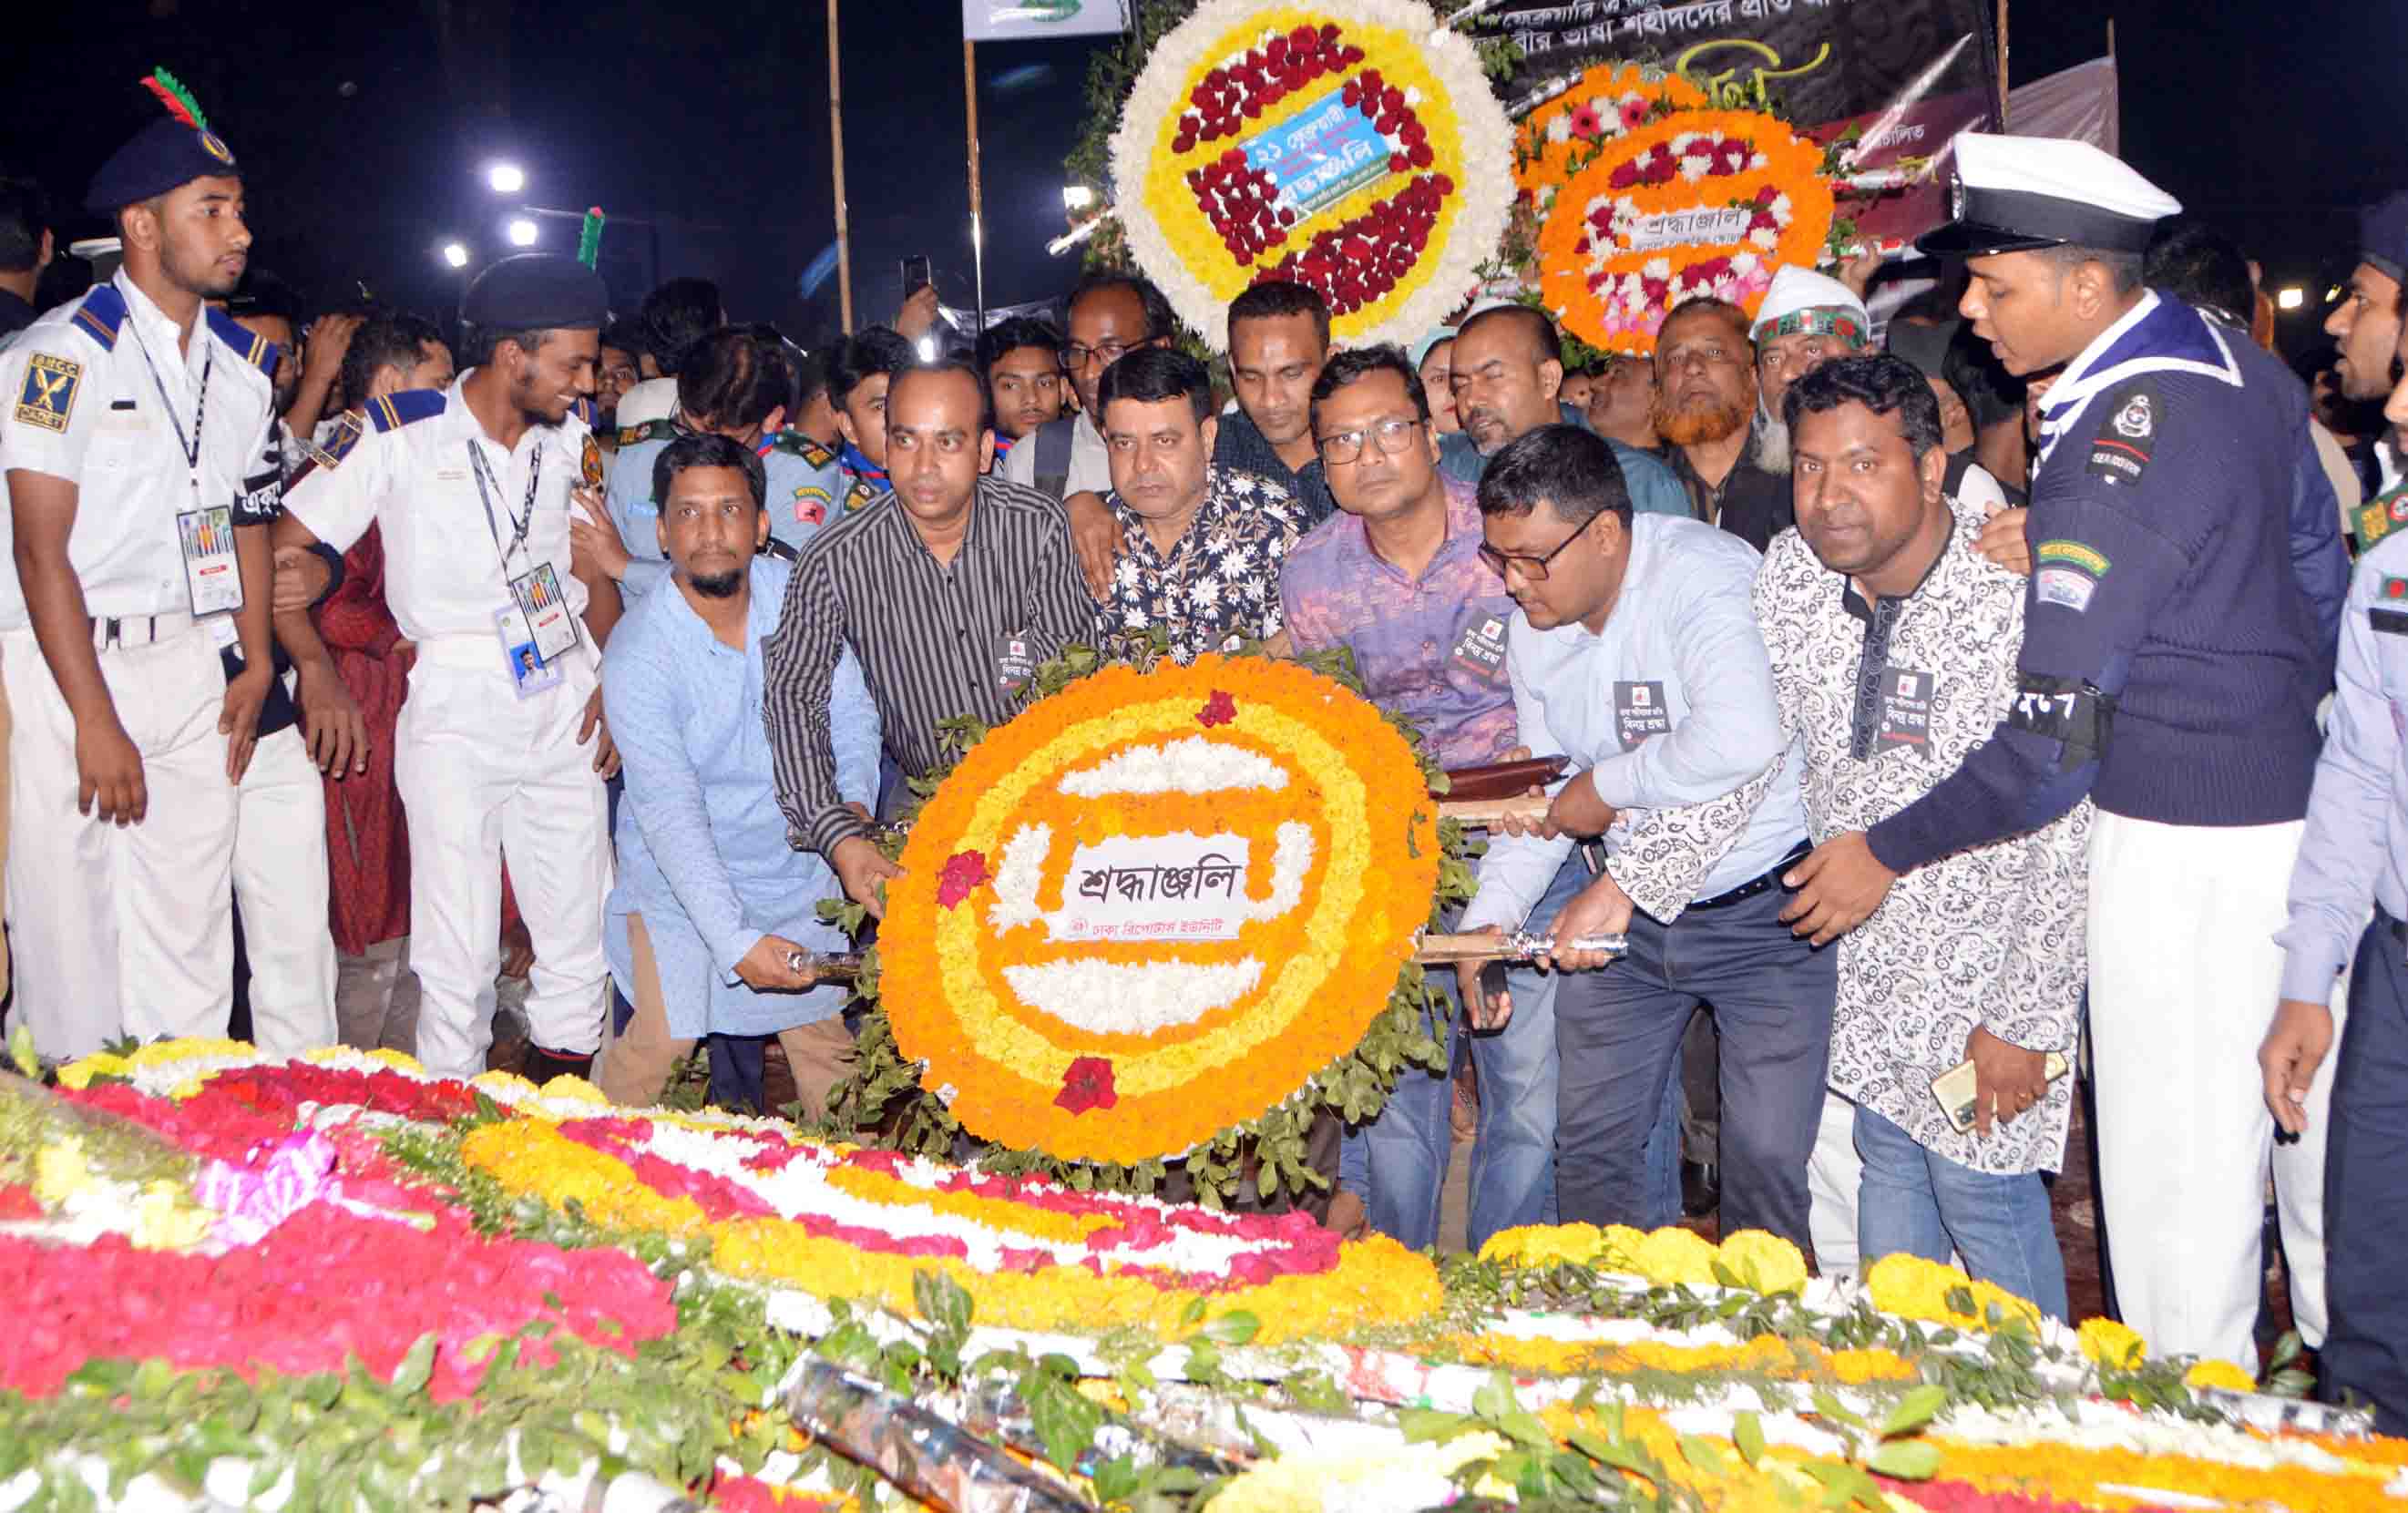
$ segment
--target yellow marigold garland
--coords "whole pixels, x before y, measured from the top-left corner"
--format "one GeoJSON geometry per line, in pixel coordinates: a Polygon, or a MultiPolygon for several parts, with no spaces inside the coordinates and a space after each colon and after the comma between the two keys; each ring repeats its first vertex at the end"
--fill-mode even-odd
{"type": "MultiPolygon", "coordinates": [[[[463,1138],[462,1158],[514,1192],[534,1194],[556,1207],[574,1198],[589,1218],[606,1225],[710,1239],[714,1267],[731,1276],[783,1285],[830,1298],[868,1298],[903,1314],[914,1311],[913,1272],[940,1271],[975,1294],[978,1322],[999,1327],[1094,1333],[1134,1324],[1170,1337],[1186,1326],[1185,1311],[1201,1294],[1125,1273],[1097,1275],[1079,1266],[1047,1266],[1029,1273],[988,1273],[955,1259],[883,1254],[809,1233],[803,1226],[778,1217],[710,1221],[692,1200],[658,1195],[617,1157],[568,1139],[551,1123],[530,1119],[483,1125],[463,1138]]],[[[1436,1311],[1444,1299],[1432,1262],[1382,1235],[1341,1245],[1335,1268],[1316,1275],[1283,1274],[1266,1283],[1211,1292],[1213,1308],[1250,1310],[1260,1321],[1259,1340],[1340,1335],[1370,1324],[1410,1322],[1436,1311]]],[[[1032,1235],[1062,1216],[986,1199],[1032,1235]]],[[[915,1189],[910,1201],[925,1205],[928,1195],[915,1189]]]]}
{"type": "MultiPolygon", "coordinates": [[[[1302,666],[1269,659],[1204,657],[1192,667],[1106,668],[1036,704],[978,742],[914,820],[882,932],[880,995],[901,1057],[924,1063],[922,1085],[941,1092],[965,1129],[1001,1145],[1073,1161],[1127,1163],[1179,1153],[1262,1116],[1354,1048],[1383,1011],[1428,910],[1440,860],[1434,809],[1411,747],[1373,707],[1302,666]],[[976,851],[992,870],[1009,840],[1028,824],[1049,824],[1056,857],[1083,838],[1192,828],[1200,806],[1224,827],[1251,836],[1268,872],[1273,824],[1309,825],[1314,849],[1301,903],[1280,918],[1248,924],[1234,942],[1053,944],[1035,924],[997,935],[988,922],[991,885],[944,904],[949,863],[976,851]],[[1257,989],[1222,1010],[1139,1035],[1089,1033],[1025,1007],[1001,978],[1005,968],[1076,956],[1119,962],[1265,963],[1257,989]],[[1182,801],[1139,795],[1069,800],[1053,788],[1061,774],[1128,749],[1200,735],[1245,747],[1282,764],[1292,780],[1277,793],[1227,792],[1182,801]],[[1073,1110],[1061,1102],[1081,1063],[1109,1062],[1112,1102],[1073,1110]],[[1197,716],[1216,694],[1233,704],[1232,719],[1206,729],[1197,716]]],[[[1058,903],[1062,880],[1048,875],[1039,904],[1058,903]]]]}
{"type": "Polygon", "coordinates": [[[1959,1269],[1899,1251],[1876,1261],[1864,1276],[1875,1307],[1899,1316],[1983,1332],[1990,1331],[1989,1309],[1996,1305],[2006,1320],[2021,1319],[2028,1328],[2038,1329],[2041,1317],[2036,1306],[1986,1281],[1975,1281],[1959,1269]],[[1970,1311],[1952,1305],[1950,1296],[1960,1292],[1971,1299],[1970,1311]]]}
{"type": "Polygon", "coordinates": [[[1716,1247],[1690,1231],[1670,1225],[1648,1235],[1622,1224],[1604,1227],[1577,1222],[1554,1226],[1523,1226],[1496,1233],[1481,1249],[1480,1259],[1532,1269],[1570,1263],[1633,1273],[1661,1285],[1715,1286],[1722,1282],[1714,1268],[1742,1284],[1767,1294],[1799,1290],[1808,1278],[1805,1259],[1795,1244],[1762,1231],[1738,1231],[1716,1247]]]}
{"type": "Polygon", "coordinates": [[[1626,1376],[1647,1372],[1686,1375],[1730,1372],[1796,1380],[1836,1381],[1848,1385],[1917,1379],[1917,1367],[1899,1355],[1885,1349],[1828,1350],[1814,1343],[1765,1335],[1739,1346],[1679,1346],[1649,1340],[1620,1342],[1566,1340],[1488,1332],[1463,1338],[1458,1347],[1466,1363],[1555,1375],[1626,1376]]]}

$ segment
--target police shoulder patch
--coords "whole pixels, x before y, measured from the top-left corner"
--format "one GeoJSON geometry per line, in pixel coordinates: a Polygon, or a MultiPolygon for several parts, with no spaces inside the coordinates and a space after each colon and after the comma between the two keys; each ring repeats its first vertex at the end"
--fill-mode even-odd
{"type": "Polygon", "coordinates": [[[654,439],[668,439],[674,435],[674,426],[667,419],[661,419],[620,429],[617,433],[616,446],[623,449],[654,439]]]}
{"type": "Polygon", "coordinates": [[[395,431],[405,426],[443,413],[449,402],[445,391],[427,389],[402,391],[372,399],[363,407],[366,421],[380,434],[395,431]]]}
{"type": "Polygon", "coordinates": [[[361,411],[351,410],[337,418],[325,439],[311,445],[308,450],[310,461],[326,469],[337,468],[357,445],[366,429],[366,422],[361,411]]]}
{"type": "Polygon", "coordinates": [[[777,433],[770,444],[775,450],[798,457],[814,467],[824,467],[835,462],[838,455],[836,451],[822,445],[806,434],[790,429],[777,433]]]}
{"type": "Polygon", "coordinates": [[[17,422],[58,434],[65,432],[79,388],[83,371],[80,362],[38,351],[29,353],[24,382],[13,414],[17,422]]]}
{"type": "Polygon", "coordinates": [[[813,485],[805,485],[795,490],[793,495],[793,513],[797,523],[816,525],[824,521],[832,501],[829,490],[813,485]]]}
{"type": "Polygon", "coordinates": [[[273,378],[280,350],[277,345],[243,327],[222,309],[212,307],[208,309],[208,327],[218,338],[253,366],[273,378]]]}
{"type": "Polygon", "coordinates": [[[855,478],[844,500],[844,507],[847,512],[857,511],[875,502],[890,491],[866,478],[855,478]]]}
{"type": "Polygon", "coordinates": [[[601,450],[597,439],[590,433],[583,437],[580,460],[580,469],[583,484],[590,488],[600,488],[604,481],[604,469],[601,450]]]}
{"type": "Polygon", "coordinates": [[[96,286],[86,295],[77,310],[73,322],[99,344],[104,350],[112,350],[126,314],[126,307],[122,296],[112,283],[104,282],[96,286]]]}
{"type": "Polygon", "coordinates": [[[2119,486],[2138,485],[2153,457],[2164,420],[2164,402],[2155,384],[2144,378],[2100,395],[2095,402],[2102,415],[2090,442],[2086,468],[2090,477],[2119,486]]]}

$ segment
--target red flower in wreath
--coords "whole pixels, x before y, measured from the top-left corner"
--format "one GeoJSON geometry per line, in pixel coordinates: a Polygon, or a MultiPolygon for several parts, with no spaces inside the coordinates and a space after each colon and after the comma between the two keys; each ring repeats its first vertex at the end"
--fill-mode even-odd
{"type": "Polygon", "coordinates": [[[982,851],[973,849],[955,853],[948,859],[940,874],[938,901],[941,906],[951,909],[960,904],[974,891],[993,879],[982,851]]]}
{"type": "Polygon", "coordinates": [[[1197,716],[1198,723],[1209,728],[1231,722],[1236,718],[1237,708],[1234,697],[1226,691],[1214,690],[1197,716]]]}
{"type": "Polygon", "coordinates": [[[1095,1108],[1111,1108],[1117,1102],[1111,1063],[1106,1058],[1087,1056],[1075,1058],[1066,1070],[1062,1090],[1054,1101],[1056,1106],[1074,1115],[1095,1108]]]}

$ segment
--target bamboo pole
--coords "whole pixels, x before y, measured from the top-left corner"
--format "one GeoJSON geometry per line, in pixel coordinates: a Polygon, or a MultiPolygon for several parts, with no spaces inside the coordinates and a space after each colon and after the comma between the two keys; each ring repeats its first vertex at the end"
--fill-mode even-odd
{"type": "Polygon", "coordinates": [[[1501,799],[1442,801],[1439,806],[1441,819],[1453,819],[1469,828],[1494,828],[1502,821],[1509,818],[1534,821],[1543,820],[1552,801],[1544,794],[1518,796],[1501,799]]]}
{"type": "Polygon", "coordinates": [[[2009,13],[2009,0],[1997,0],[1999,58],[1998,94],[2000,128],[2002,133],[2009,130],[2009,55],[2010,51],[2009,13]]]}
{"type": "Polygon", "coordinates": [[[977,329],[972,335],[974,343],[985,331],[986,310],[983,283],[983,250],[981,155],[974,40],[965,36],[964,43],[967,144],[970,227],[973,247],[974,280],[977,329]]]}
{"type": "Polygon", "coordinates": [[[844,173],[838,14],[838,0],[827,0],[828,95],[831,123],[834,206],[838,270],[841,329],[849,336],[854,329],[849,236],[849,225],[844,173]]]}

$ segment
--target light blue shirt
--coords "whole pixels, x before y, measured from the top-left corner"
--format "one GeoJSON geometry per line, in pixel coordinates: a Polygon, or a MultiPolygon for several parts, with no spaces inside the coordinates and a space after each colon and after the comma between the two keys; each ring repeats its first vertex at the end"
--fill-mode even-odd
{"type": "MultiPolygon", "coordinates": [[[[670,566],[657,540],[658,506],[652,493],[655,461],[669,443],[665,437],[623,446],[613,456],[606,485],[606,506],[632,560],[620,584],[630,597],[647,596],[667,581],[670,566]]],[[[774,448],[761,454],[767,478],[765,507],[770,518],[772,537],[797,550],[836,509],[851,483],[837,462],[815,467],[802,456],[774,448]]]]}
{"type": "MultiPolygon", "coordinates": [[[[1782,770],[1742,834],[1697,890],[1700,899],[1726,892],[1767,873],[1807,834],[1800,791],[1802,753],[1784,740],[1770,664],[1753,612],[1753,582],[1761,559],[1752,547],[1727,533],[1687,518],[1638,514],[1631,521],[1631,548],[1620,594],[1600,635],[1574,623],[1539,632],[1518,609],[1509,628],[1507,664],[1516,707],[1520,741],[1539,755],[1569,755],[1575,770],[1587,769],[1600,799],[1619,810],[1651,810],[1699,804],[1729,794],[1781,758],[1782,770]]],[[[1493,836],[1462,928],[1517,927],[1542,895],[1573,841],[1493,836]]]]}
{"type": "MultiPolygon", "coordinates": [[[[1686,491],[1673,471],[1663,462],[1623,442],[1607,437],[1612,454],[1623,472],[1635,512],[1692,518],[1694,513],[1686,491]]],[[[1469,433],[1457,431],[1441,437],[1440,469],[1447,477],[1476,485],[1484,471],[1488,459],[1481,454],[1469,433]]],[[[1593,431],[1584,412],[1559,401],[1559,422],[1593,431]]]]}
{"type": "Polygon", "coordinates": [[[2408,918],[2408,762],[2401,733],[2408,728],[2408,534],[2385,536],[2358,562],[2340,623],[2335,692],[2289,888],[2287,923],[2275,938],[2287,953],[2280,992],[2285,998],[2324,1004],[2366,926],[2369,904],[2377,904],[2394,919],[2408,918]]]}
{"type": "MultiPolygon", "coordinates": [[[[602,667],[607,717],[623,759],[626,788],[617,828],[619,879],[607,904],[606,947],[621,990],[636,996],[627,916],[641,915],[658,964],[671,1034],[681,1038],[711,1033],[763,1035],[827,1018],[841,1010],[846,992],[832,986],[803,994],[754,992],[732,969],[766,934],[782,936],[812,949],[844,950],[844,936],[817,920],[816,904],[840,889],[820,855],[790,849],[775,796],[763,707],[763,641],[778,624],[791,569],[782,561],[753,560],[745,649],[739,652],[721,642],[673,584],[633,604],[609,642],[602,667]]],[[[838,789],[847,801],[874,806],[879,783],[880,720],[857,665],[848,652],[838,664],[831,694],[830,727],[838,789]]]]}

